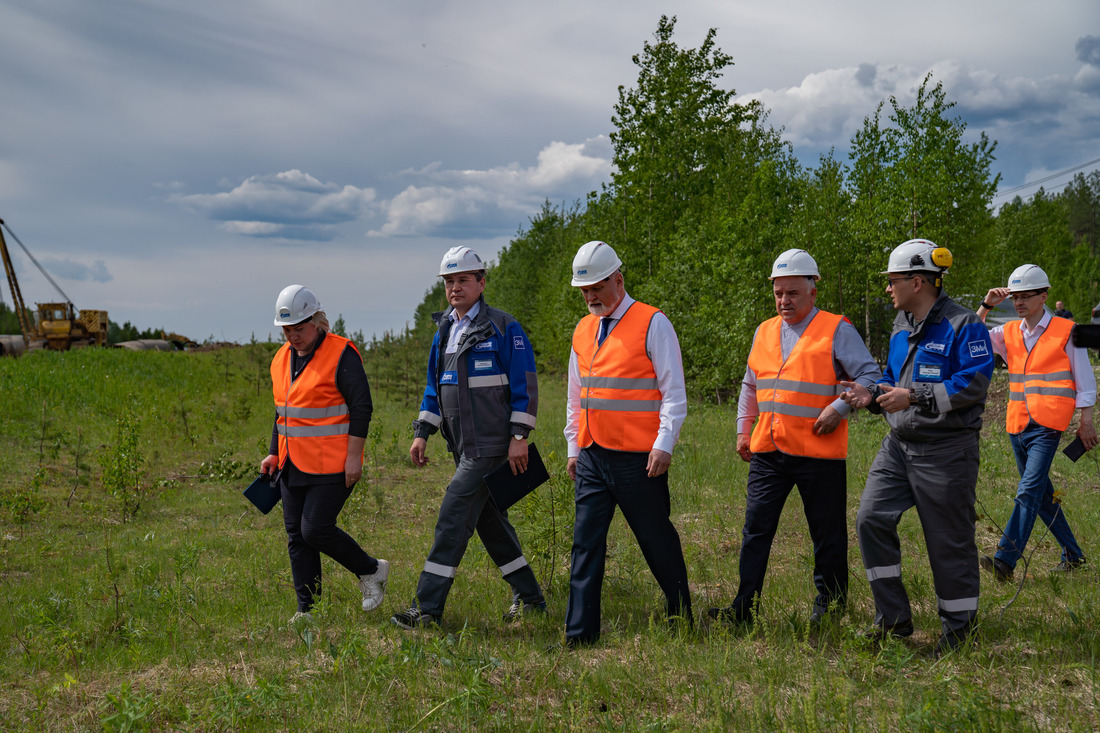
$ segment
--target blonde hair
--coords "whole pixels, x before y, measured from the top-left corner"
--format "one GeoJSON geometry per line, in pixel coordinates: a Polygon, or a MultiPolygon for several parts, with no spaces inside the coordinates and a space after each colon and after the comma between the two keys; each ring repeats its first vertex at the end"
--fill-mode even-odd
{"type": "Polygon", "coordinates": [[[326,313],[322,310],[318,310],[313,315],[309,321],[325,332],[330,331],[330,325],[326,313]]]}

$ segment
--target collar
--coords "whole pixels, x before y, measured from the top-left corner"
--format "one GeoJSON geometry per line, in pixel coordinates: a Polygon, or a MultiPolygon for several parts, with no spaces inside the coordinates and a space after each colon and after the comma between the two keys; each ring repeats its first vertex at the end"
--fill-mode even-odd
{"type": "Polygon", "coordinates": [[[635,301],[629,294],[624,294],[624,297],[617,307],[607,316],[616,321],[620,320],[627,310],[635,301]]]}
{"type": "Polygon", "coordinates": [[[1033,336],[1046,330],[1050,323],[1052,316],[1050,311],[1045,308],[1042,316],[1034,329],[1029,329],[1026,320],[1020,319],[1020,327],[1025,338],[1033,336]]]}
{"type": "Polygon", "coordinates": [[[815,306],[812,307],[810,312],[800,321],[793,324],[788,324],[784,319],[780,318],[781,325],[787,328],[800,331],[811,322],[815,315],[819,312],[819,308],[815,306]]]}
{"type": "MultiPolygon", "coordinates": [[[[464,318],[468,318],[471,323],[474,320],[480,311],[482,300],[480,297],[471,307],[464,318]]],[[[447,316],[453,324],[461,320],[457,315],[457,314],[453,307],[447,312],[447,316]]]]}

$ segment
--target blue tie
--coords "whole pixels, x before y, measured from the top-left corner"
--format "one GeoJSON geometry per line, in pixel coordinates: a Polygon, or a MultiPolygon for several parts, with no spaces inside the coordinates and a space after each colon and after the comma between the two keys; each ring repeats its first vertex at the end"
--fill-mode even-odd
{"type": "Polygon", "coordinates": [[[602,345],[609,331],[613,319],[609,317],[603,317],[601,320],[597,341],[598,345],[602,345]]]}

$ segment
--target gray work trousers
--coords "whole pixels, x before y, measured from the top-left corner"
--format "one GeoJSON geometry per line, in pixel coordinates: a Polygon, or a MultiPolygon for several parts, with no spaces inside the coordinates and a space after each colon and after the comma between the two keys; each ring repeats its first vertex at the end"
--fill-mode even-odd
{"type": "Polygon", "coordinates": [[[508,520],[506,511],[500,511],[490,499],[484,476],[508,460],[505,456],[476,458],[463,457],[456,461],[456,471],[445,493],[435,528],[435,538],[416,588],[416,603],[422,611],[437,617],[442,615],[448,594],[469,541],[476,530],[490,557],[513,590],[513,600],[535,604],[544,603],[542,592],[533,572],[523,554],[516,532],[508,520]]]}
{"type": "Polygon", "coordinates": [[[904,512],[915,505],[923,529],[944,634],[964,635],[969,632],[978,611],[979,573],[977,549],[975,542],[975,493],[979,462],[978,434],[975,432],[939,446],[900,440],[892,433],[886,436],[872,465],[862,496],[856,522],[857,535],[876,609],[875,623],[886,627],[912,619],[909,600],[901,578],[901,550],[897,527],[904,512]]]}

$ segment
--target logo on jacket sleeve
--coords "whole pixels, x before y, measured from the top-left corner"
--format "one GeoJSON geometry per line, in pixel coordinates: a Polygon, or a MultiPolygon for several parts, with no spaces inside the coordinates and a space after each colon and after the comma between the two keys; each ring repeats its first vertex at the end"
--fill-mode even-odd
{"type": "Polygon", "coordinates": [[[523,337],[519,336],[513,336],[513,348],[517,350],[521,350],[525,349],[525,343],[523,337]]]}
{"type": "Polygon", "coordinates": [[[980,340],[968,342],[968,348],[971,358],[987,357],[989,354],[987,342],[980,340]]]}

